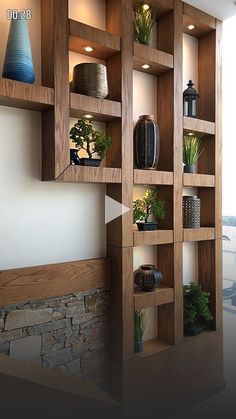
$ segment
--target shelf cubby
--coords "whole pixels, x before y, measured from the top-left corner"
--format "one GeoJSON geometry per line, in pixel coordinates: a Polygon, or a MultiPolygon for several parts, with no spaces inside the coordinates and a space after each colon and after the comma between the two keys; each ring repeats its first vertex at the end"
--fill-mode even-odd
{"type": "Polygon", "coordinates": [[[93,116],[93,120],[98,121],[106,122],[112,120],[116,118],[121,118],[121,103],[119,102],[103,99],[94,98],[89,96],[74,93],[70,93],[70,111],[71,117],[75,118],[79,118],[83,117],[87,113],[93,116]]]}
{"type": "Polygon", "coordinates": [[[205,187],[214,188],[215,186],[215,176],[213,175],[198,174],[194,174],[184,173],[183,176],[183,186],[186,187],[205,187]]]}
{"type": "Polygon", "coordinates": [[[134,247],[141,246],[145,246],[162,244],[173,243],[173,230],[166,230],[146,231],[140,231],[136,230],[138,231],[134,231],[133,236],[134,234],[134,247]]]}
{"type": "Polygon", "coordinates": [[[157,289],[152,292],[144,292],[137,290],[135,290],[134,295],[134,304],[135,310],[140,310],[145,309],[151,307],[158,306],[174,302],[174,292],[173,288],[171,288],[163,286],[159,286],[157,289]]]}
{"type": "Polygon", "coordinates": [[[193,36],[197,38],[200,38],[215,30],[216,28],[216,19],[213,17],[198,9],[197,9],[186,3],[183,3],[183,32],[189,35],[193,36]],[[192,30],[189,30],[188,27],[190,25],[194,25],[196,27],[192,30]]]}
{"type": "Polygon", "coordinates": [[[113,183],[117,184],[121,183],[121,169],[118,168],[100,167],[101,168],[76,166],[70,165],[57,179],[58,182],[67,183],[108,183],[106,184],[113,183]]]}
{"type": "Polygon", "coordinates": [[[194,229],[184,229],[183,232],[183,236],[184,242],[197,241],[214,240],[215,238],[215,229],[213,228],[198,228],[194,229]]]}
{"type": "Polygon", "coordinates": [[[34,84],[28,84],[21,82],[7,79],[3,78],[0,78],[0,105],[5,106],[30,110],[43,111],[48,108],[52,107],[54,104],[54,89],[34,84]]]}
{"type": "Polygon", "coordinates": [[[142,353],[138,353],[134,354],[135,359],[137,360],[141,358],[143,358],[147,356],[150,356],[163,351],[171,348],[172,346],[165,341],[159,338],[155,338],[144,342],[144,349],[142,353]]]}
{"type": "Polygon", "coordinates": [[[134,64],[134,70],[141,71],[148,74],[157,75],[170,70],[173,69],[173,55],[167,53],[138,43],[134,41],[134,56],[133,60],[134,64]],[[143,69],[141,65],[146,64],[150,65],[149,69],[143,69]]]}
{"type": "Polygon", "coordinates": [[[121,42],[120,37],[113,34],[109,32],[93,27],[72,19],[69,19],[69,32],[70,30],[69,47],[70,51],[106,61],[121,51],[121,42]],[[88,45],[95,49],[91,52],[87,52],[83,49],[88,45]]]}

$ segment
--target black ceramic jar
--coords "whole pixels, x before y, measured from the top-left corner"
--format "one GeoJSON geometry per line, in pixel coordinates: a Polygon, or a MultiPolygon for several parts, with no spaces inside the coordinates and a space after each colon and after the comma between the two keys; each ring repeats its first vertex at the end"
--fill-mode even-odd
{"type": "Polygon", "coordinates": [[[142,265],[135,271],[134,275],[134,279],[135,283],[140,290],[146,292],[150,292],[155,290],[162,281],[163,278],[161,273],[156,266],[152,265],[142,265]]]}

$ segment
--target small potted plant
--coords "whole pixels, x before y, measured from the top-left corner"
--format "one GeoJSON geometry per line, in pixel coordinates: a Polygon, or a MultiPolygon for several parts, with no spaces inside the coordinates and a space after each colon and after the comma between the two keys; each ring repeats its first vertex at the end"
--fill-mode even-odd
{"type": "Polygon", "coordinates": [[[158,197],[158,192],[153,188],[149,188],[151,189],[146,190],[145,196],[143,199],[139,199],[133,202],[133,217],[134,223],[136,223],[140,231],[148,231],[157,230],[158,226],[157,221],[149,222],[148,220],[151,214],[156,218],[156,220],[160,219],[164,219],[165,215],[165,205],[164,201],[160,200],[158,197]]]}
{"type": "Polygon", "coordinates": [[[183,141],[183,154],[184,172],[187,173],[196,173],[196,166],[197,161],[200,156],[201,152],[201,140],[196,137],[197,136],[191,135],[185,135],[183,141]]]}
{"type": "Polygon", "coordinates": [[[139,310],[134,312],[134,352],[137,353],[143,352],[143,337],[146,326],[147,321],[146,316],[146,311],[142,310],[139,310]]]}
{"type": "Polygon", "coordinates": [[[70,138],[75,144],[77,151],[83,150],[87,153],[88,157],[79,158],[79,164],[85,166],[92,166],[99,167],[106,153],[110,148],[112,143],[111,139],[105,135],[102,131],[95,130],[91,121],[87,119],[82,119],[77,121],[70,131],[70,138]],[[93,154],[97,154],[98,158],[93,158],[93,154]]]}
{"type": "Polygon", "coordinates": [[[188,285],[184,285],[184,331],[186,335],[193,336],[198,334],[202,332],[213,318],[209,308],[209,298],[210,294],[203,291],[201,286],[192,282],[188,285]]]}
{"type": "Polygon", "coordinates": [[[152,16],[152,11],[149,9],[146,10],[144,7],[140,7],[134,14],[133,24],[134,36],[135,41],[144,45],[149,46],[150,44],[153,29],[154,19],[152,16]]]}

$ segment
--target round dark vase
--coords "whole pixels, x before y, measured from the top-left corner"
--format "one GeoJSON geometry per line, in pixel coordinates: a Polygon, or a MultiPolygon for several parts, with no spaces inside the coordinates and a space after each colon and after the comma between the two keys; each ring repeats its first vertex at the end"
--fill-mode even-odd
{"type": "Polygon", "coordinates": [[[140,290],[146,292],[150,292],[155,290],[162,281],[163,278],[161,273],[156,266],[152,265],[143,265],[139,267],[139,269],[135,271],[134,275],[134,279],[135,283],[140,290]]]}
{"type": "Polygon", "coordinates": [[[108,90],[108,86],[107,69],[105,65],[96,63],[82,63],[76,65],[73,69],[73,78],[72,87],[74,92],[90,96],[97,98],[103,99],[107,97],[109,92],[108,90]]]}
{"type": "Polygon", "coordinates": [[[184,173],[190,173],[195,174],[196,172],[196,165],[194,164],[190,164],[192,165],[184,165],[184,173]]]}
{"type": "Polygon", "coordinates": [[[143,346],[143,341],[139,342],[134,342],[134,351],[135,353],[139,353],[143,352],[143,348],[144,344],[143,346]]]}
{"type": "Polygon", "coordinates": [[[78,150],[76,149],[70,149],[70,159],[71,165],[80,165],[80,160],[78,154],[78,150]]]}
{"type": "Polygon", "coordinates": [[[160,147],[160,133],[159,128],[152,115],[141,115],[135,126],[134,131],[134,157],[137,168],[142,169],[156,169],[159,161],[160,147]]]}

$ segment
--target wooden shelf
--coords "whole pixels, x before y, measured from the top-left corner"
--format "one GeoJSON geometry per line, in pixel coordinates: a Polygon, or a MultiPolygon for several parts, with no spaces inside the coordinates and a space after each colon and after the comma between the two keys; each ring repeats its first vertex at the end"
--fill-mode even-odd
{"type": "Polygon", "coordinates": [[[183,176],[183,186],[188,187],[210,187],[214,188],[215,186],[215,176],[213,175],[193,174],[184,173],[183,176]]]}
{"type": "Polygon", "coordinates": [[[120,52],[121,48],[121,42],[120,37],[116,36],[113,34],[99,29],[85,24],[71,19],[69,19],[69,26],[70,34],[69,47],[70,51],[78,53],[106,61],[107,60],[116,54],[120,52]],[[88,53],[82,48],[89,46],[95,49],[88,53]]]}
{"type": "Polygon", "coordinates": [[[173,230],[156,230],[154,231],[145,231],[147,232],[139,231],[134,231],[133,235],[134,237],[134,247],[141,246],[153,245],[164,244],[173,243],[173,230]]]}
{"type": "Polygon", "coordinates": [[[185,117],[183,122],[185,131],[190,132],[198,133],[202,135],[215,135],[215,123],[198,119],[195,118],[185,117]]]}
{"type": "Polygon", "coordinates": [[[173,172],[169,172],[153,170],[143,170],[135,169],[134,172],[134,184],[145,185],[173,185],[174,175],[173,177],[173,172]]]}
{"type": "Polygon", "coordinates": [[[173,69],[174,64],[173,55],[167,53],[162,51],[157,50],[147,46],[134,42],[134,51],[133,55],[134,55],[133,61],[134,69],[148,74],[157,75],[173,69]],[[147,64],[151,65],[149,69],[144,69],[141,67],[143,64],[147,64]]]}
{"type": "Polygon", "coordinates": [[[0,105],[5,106],[17,108],[27,109],[31,110],[42,111],[54,104],[54,93],[53,89],[37,85],[28,84],[16,81],[3,78],[0,78],[0,105]]]}
{"type": "Polygon", "coordinates": [[[67,183],[114,183],[118,184],[121,183],[121,169],[117,168],[113,168],[99,167],[101,168],[90,167],[74,166],[72,165],[67,168],[57,180],[58,182],[67,183]]]}
{"type": "Polygon", "coordinates": [[[215,238],[215,228],[201,228],[197,229],[184,229],[183,232],[183,238],[184,242],[195,241],[201,241],[214,240],[215,238]]]}
{"type": "Polygon", "coordinates": [[[144,342],[144,348],[143,352],[134,354],[134,359],[142,358],[148,356],[158,353],[164,350],[166,350],[172,348],[172,345],[169,344],[165,341],[161,339],[157,338],[155,339],[154,339],[144,342]]]}
{"type": "MultiPolygon", "coordinates": [[[[174,6],[173,0],[149,0],[148,3],[155,12],[156,9],[157,17],[158,18],[159,18],[164,15],[173,10],[174,6]]],[[[141,1],[133,0],[134,10],[136,10],[143,2],[141,1]]]]}
{"type": "Polygon", "coordinates": [[[81,118],[87,113],[88,113],[94,116],[94,120],[103,121],[108,121],[117,118],[121,118],[121,103],[104,99],[99,99],[84,95],[72,93],[70,93],[70,111],[71,117],[77,118],[81,118]]]}
{"type": "Polygon", "coordinates": [[[169,288],[164,286],[159,286],[155,291],[151,292],[144,292],[136,290],[135,289],[134,296],[134,304],[135,310],[141,310],[146,308],[153,307],[170,303],[174,302],[174,292],[173,288],[169,288]]]}
{"type": "Polygon", "coordinates": [[[212,31],[216,29],[216,20],[215,18],[200,10],[186,3],[183,3],[184,14],[183,17],[183,32],[187,34],[196,38],[200,38],[212,31]],[[189,30],[187,27],[191,24],[195,25],[195,28],[193,30],[189,30]]]}

